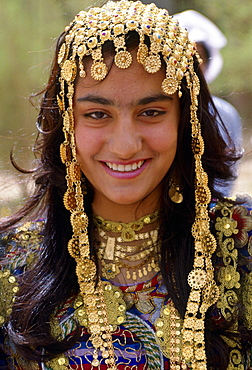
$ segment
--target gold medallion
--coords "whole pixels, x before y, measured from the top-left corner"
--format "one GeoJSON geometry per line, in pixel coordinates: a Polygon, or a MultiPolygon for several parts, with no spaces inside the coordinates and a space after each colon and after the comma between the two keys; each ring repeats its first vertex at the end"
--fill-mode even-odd
{"type": "Polygon", "coordinates": [[[78,258],[80,257],[79,242],[77,238],[73,238],[69,240],[68,244],[68,248],[69,254],[72,255],[70,256],[74,258],[78,258]]]}
{"type": "Polygon", "coordinates": [[[145,60],[144,64],[143,65],[145,70],[149,73],[155,73],[159,71],[161,67],[161,60],[159,55],[149,55],[145,60]]]}
{"type": "Polygon", "coordinates": [[[80,211],[76,211],[78,212],[73,212],[70,217],[71,223],[73,228],[77,230],[77,231],[82,230],[87,228],[88,224],[88,218],[86,214],[80,211]]]}
{"type": "Polygon", "coordinates": [[[95,277],[96,273],[96,267],[95,263],[91,260],[86,258],[87,259],[83,259],[82,262],[77,264],[76,268],[76,272],[80,282],[88,282],[92,280],[95,277]]]}
{"type": "Polygon", "coordinates": [[[199,268],[196,268],[189,273],[188,278],[188,283],[191,288],[196,289],[201,289],[205,286],[207,279],[207,275],[205,271],[199,268]]]}
{"type": "Polygon", "coordinates": [[[217,243],[215,237],[209,232],[205,237],[203,241],[204,248],[204,252],[207,254],[213,254],[215,251],[217,247],[217,243]]]}
{"type": "Polygon", "coordinates": [[[81,173],[79,164],[76,162],[71,162],[70,166],[69,167],[69,174],[72,181],[75,182],[80,181],[81,177],[81,173]]]}
{"type": "Polygon", "coordinates": [[[179,192],[177,188],[173,186],[171,186],[168,193],[170,198],[173,202],[178,204],[182,202],[183,200],[183,194],[180,192],[179,192]]]}
{"type": "Polygon", "coordinates": [[[132,57],[130,53],[131,52],[125,51],[120,51],[115,55],[114,62],[117,67],[122,69],[126,69],[127,68],[131,65],[132,61],[132,57]]]}
{"type": "Polygon", "coordinates": [[[197,199],[201,204],[205,204],[210,202],[211,200],[211,193],[208,187],[201,185],[202,186],[198,186],[196,190],[196,195],[197,199]]]}
{"type": "Polygon", "coordinates": [[[216,303],[219,297],[220,293],[219,289],[215,282],[210,284],[208,284],[205,288],[204,286],[203,293],[203,300],[209,307],[216,303]]]}
{"type": "Polygon", "coordinates": [[[173,95],[177,90],[179,85],[177,79],[176,79],[173,77],[168,77],[164,79],[161,86],[163,92],[168,95],[173,95]]]}
{"type": "Polygon", "coordinates": [[[63,201],[64,205],[67,210],[72,210],[76,208],[76,202],[75,193],[76,192],[67,190],[64,195],[63,197],[63,201]]]}
{"type": "Polygon", "coordinates": [[[69,83],[70,82],[74,81],[74,80],[76,76],[77,68],[76,69],[76,64],[75,62],[70,60],[66,60],[63,65],[63,66],[61,70],[61,75],[64,80],[69,83]]]}
{"type": "Polygon", "coordinates": [[[108,69],[105,63],[103,62],[94,62],[91,67],[91,75],[94,79],[99,81],[103,80],[106,76],[108,72],[108,69]]]}

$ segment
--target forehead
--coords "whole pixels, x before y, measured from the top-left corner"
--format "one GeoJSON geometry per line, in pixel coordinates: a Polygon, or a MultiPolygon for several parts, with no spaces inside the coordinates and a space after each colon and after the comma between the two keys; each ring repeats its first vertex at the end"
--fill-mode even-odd
{"type": "Polygon", "coordinates": [[[92,63],[91,59],[87,59],[85,63],[86,77],[84,78],[78,78],[76,82],[75,93],[75,100],[79,99],[82,95],[93,94],[98,94],[114,101],[120,98],[126,101],[132,101],[140,99],[144,96],[162,94],[161,85],[165,77],[165,70],[163,66],[158,72],[151,74],[145,71],[142,65],[137,62],[136,52],[135,50],[131,52],[133,59],[132,63],[129,68],[125,69],[118,68],[113,62],[113,57],[107,57],[104,61],[109,68],[109,72],[105,79],[99,82],[96,81],[91,77],[90,70],[92,63]]]}

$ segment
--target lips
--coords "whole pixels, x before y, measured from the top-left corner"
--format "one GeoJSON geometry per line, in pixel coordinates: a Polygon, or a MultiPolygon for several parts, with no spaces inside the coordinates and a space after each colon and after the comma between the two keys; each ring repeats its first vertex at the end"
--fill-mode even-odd
{"type": "Polygon", "coordinates": [[[127,165],[113,163],[109,162],[105,162],[106,166],[110,169],[114,171],[121,172],[121,173],[125,172],[129,172],[134,171],[140,168],[141,168],[145,161],[141,160],[142,161],[135,162],[131,164],[125,164],[127,165]]]}

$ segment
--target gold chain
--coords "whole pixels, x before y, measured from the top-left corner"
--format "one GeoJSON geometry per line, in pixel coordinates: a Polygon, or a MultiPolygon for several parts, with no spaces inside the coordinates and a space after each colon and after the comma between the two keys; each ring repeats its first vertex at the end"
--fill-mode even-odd
{"type": "Polygon", "coordinates": [[[135,221],[127,223],[111,221],[106,220],[100,216],[94,216],[93,218],[94,224],[99,230],[103,230],[105,232],[112,232],[120,235],[118,240],[124,242],[128,242],[135,241],[137,233],[141,230],[146,226],[156,221],[160,214],[160,210],[158,210],[153,213],[146,215],[135,221]]]}

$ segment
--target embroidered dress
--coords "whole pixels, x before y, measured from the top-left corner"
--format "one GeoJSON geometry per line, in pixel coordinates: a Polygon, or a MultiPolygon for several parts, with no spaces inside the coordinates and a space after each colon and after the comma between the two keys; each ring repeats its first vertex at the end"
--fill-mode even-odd
{"type": "MultiPolygon", "coordinates": [[[[244,314],[243,319],[248,329],[252,329],[252,311],[251,307],[252,295],[252,216],[252,206],[234,205],[228,202],[212,203],[211,217],[213,226],[216,231],[218,247],[215,257],[215,272],[221,293],[220,298],[213,313],[218,321],[223,316],[226,320],[230,312],[234,312],[238,299],[244,304],[244,314]]],[[[125,319],[116,329],[113,333],[113,342],[118,370],[139,370],[170,369],[169,360],[162,352],[158,338],[158,325],[162,325],[162,313],[165,308],[171,309],[172,303],[170,299],[166,300],[167,293],[160,273],[147,282],[128,286],[121,286],[114,288],[122,291],[126,307],[125,319]]],[[[13,298],[18,289],[16,278],[31,262],[39,252],[42,239],[41,232],[43,228],[43,221],[34,223],[28,223],[19,228],[14,232],[10,232],[2,237],[0,249],[1,255],[5,257],[0,274],[1,293],[0,312],[0,321],[2,325],[7,321],[10,313],[13,298]]],[[[107,366],[102,358],[99,367],[92,366],[93,354],[93,348],[90,337],[84,325],[81,328],[81,336],[73,348],[50,361],[38,364],[29,363],[17,356],[14,346],[4,334],[2,329],[1,344],[0,369],[14,369],[25,370],[30,369],[57,370],[66,369],[87,370],[92,369],[106,370],[107,366]]],[[[72,334],[76,327],[75,311],[74,304],[76,297],[72,297],[57,311],[52,322],[52,332],[59,333],[64,337],[72,334]]],[[[250,370],[250,353],[242,359],[238,344],[226,339],[230,349],[230,361],[228,369],[250,370]]],[[[161,340],[167,340],[164,333],[161,340]]],[[[239,330],[237,322],[234,329],[239,330]]]]}

